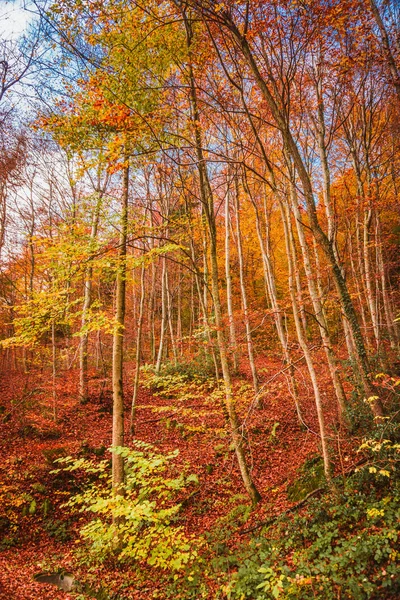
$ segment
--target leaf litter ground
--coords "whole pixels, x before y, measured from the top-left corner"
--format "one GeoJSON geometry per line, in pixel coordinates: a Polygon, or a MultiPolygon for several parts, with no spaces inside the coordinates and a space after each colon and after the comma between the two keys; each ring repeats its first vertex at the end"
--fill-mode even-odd
{"type": "MultiPolygon", "coordinates": [[[[94,373],[91,382],[91,399],[86,405],[79,404],[77,390],[78,372],[69,370],[57,382],[56,406],[57,418],[54,422],[54,400],[47,375],[39,372],[28,375],[10,371],[1,383],[2,432],[0,442],[1,513],[0,520],[2,547],[0,558],[0,599],[17,600],[45,600],[75,597],[50,585],[37,583],[32,576],[42,571],[54,572],[59,569],[78,575],[83,572],[76,560],[75,551],[78,540],[79,522],[70,520],[68,513],[60,506],[71,491],[68,479],[51,474],[54,459],[67,455],[77,456],[102,454],[111,442],[111,421],[112,401],[108,382],[94,373]]],[[[154,445],[163,453],[179,448],[177,463],[198,476],[200,487],[183,498],[183,521],[187,533],[201,535],[219,527],[220,520],[238,505],[246,502],[228,432],[220,398],[196,392],[196,383],[186,396],[178,398],[163,397],[141,387],[138,402],[136,437],[154,445]]],[[[251,406],[251,396],[243,381],[235,381],[239,408],[253,476],[264,499],[246,522],[228,542],[233,546],[243,537],[240,531],[251,528],[261,521],[279,514],[291,506],[287,496],[287,489],[306,459],[318,453],[317,418],[303,367],[298,367],[297,377],[301,394],[301,408],[307,428],[300,426],[284,373],[277,375],[267,387],[261,407],[251,406]]],[[[333,394],[326,374],[323,395],[334,449],[339,445],[339,462],[341,470],[350,467],[353,453],[347,442],[340,440],[333,394]]],[[[124,598],[151,598],[158,584],[150,574],[143,584],[124,587],[124,598]]],[[[99,576],[108,589],[117,588],[132,577],[126,567],[117,573],[102,568],[99,576]]],[[[259,360],[259,366],[269,379],[282,370],[282,364],[277,360],[259,360]]],[[[129,416],[131,368],[126,367],[126,409],[129,416]]],[[[321,377],[324,378],[324,362],[321,355],[321,377]]],[[[126,446],[129,441],[127,421],[126,446]]]]}

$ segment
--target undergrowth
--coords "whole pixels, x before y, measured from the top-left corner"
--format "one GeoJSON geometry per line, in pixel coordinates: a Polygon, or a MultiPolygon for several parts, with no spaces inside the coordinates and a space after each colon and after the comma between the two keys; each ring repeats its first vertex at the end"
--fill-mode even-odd
{"type": "Polygon", "coordinates": [[[400,506],[399,487],[399,427],[395,422],[377,426],[373,435],[360,445],[359,454],[363,464],[345,479],[337,478],[335,491],[325,493],[322,498],[309,500],[298,513],[286,513],[270,525],[262,528],[249,540],[246,536],[238,545],[237,534],[249,516],[247,504],[239,504],[216,522],[206,537],[207,547],[200,558],[181,577],[166,582],[163,598],[230,600],[308,600],[312,598],[327,600],[395,600],[400,597],[400,582],[398,577],[399,547],[399,512],[400,506]]]}
{"type": "MultiPolygon", "coordinates": [[[[377,427],[374,435],[360,446],[359,453],[365,457],[365,463],[347,479],[338,482],[339,492],[328,493],[320,499],[311,500],[301,514],[283,516],[273,525],[263,530],[248,543],[243,543],[235,553],[236,568],[225,569],[226,581],[220,589],[223,597],[233,600],[266,600],[277,598],[284,600],[307,600],[311,598],[322,598],[326,600],[386,600],[399,598],[400,592],[400,582],[398,577],[399,539],[399,522],[398,518],[400,506],[399,489],[399,425],[391,424],[377,427]]],[[[226,562],[226,558],[221,563],[222,568],[226,562]]]]}
{"type": "Polygon", "coordinates": [[[62,471],[80,471],[89,475],[89,480],[82,492],[72,496],[63,506],[92,516],[79,531],[84,543],[84,551],[81,555],[87,563],[101,562],[115,556],[120,562],[136,562],[172,572],[179,571],[196,557],[196,551],[193,545],[193,539],[185,534],[183,527],[176,523],[181,506],[177,499],[178,492],[191,485],[198,485],[197,476],[181,473],[176,477],[171,477],[168,471],[171,462],[177,455],[177,451],[164,455],[160,454],[149,444],[136,440],[133,448],[115,448],[111,451],[123,456],[125,463],[125,472],[124,495],[113,493],[108,461],[97,462],[85,458],[75,459],[69,457],[57,459],[64,466],[62,471]],[[95,475],[95,481],[89,481],[95,475]]]}
{"type": "MultiPolygon", "coordinates": [[[[187,380],[194,380],[203,381],[213,379],[215,379],[215,367],[211,355],[202,353],[200,353],[189,359],[186,359],[182,357],[177,361],[168,361],[164,362],[158,374],[160,378],[165,378],[177,376],[181,376],[187,380]]],[[[149,365],[146,368],[154,371],[154,367],[149,365]]]]}
{"type": "MultiPolygon", "coordinates": [[[[358,467],[348,477],[335,477],[335,490],[327,491],[320,457],[311,457],[299,471],[299,479],[287,491],[292,502],[305,499],[311,490],[325,488],[323,497],[310,499],[296,511],[287,512],[268,525],[259,527],[251,538],[238,536],[238,532],[246,525],[250,511],[246,497],[233,496],[228,502],[226,515],[216,520],[203,537],[188,537],[180,523],[180,492],[193,483],[197,486],[197,479],[181,473],[176,478],[170,475],[176,452],[164,456],[147,444],[137,441],[134,449],[121,448],[113,450],[122,453],[126,461],[127,496],[111,496],[107,460],[100,463],[87,460],[59,459],[70,470],[82,469],[93,479],[82,492],[74,496],[68,503],[73,510],[77,509],[93,517],[81,530],[82,537],[89,546],[91,562],[97,564],[111,556],[120,563],[136,565],[127,589],[146,587],[151,568],[157,574],[158,585],[151,590],[151,598],[182,600],[308,600],[313,597],[328,600],[394,600],[400,597],[400,583],[396,572],[399,556],[399,509],[400,425],[395,414],[378,424],[360,445],[358,467]],[[123,515],[122,528],[116,535],[122,542],[116,555],[114,542],[116,534],[112,519],[123,515]]],[[[178,374],[160,376],[147,370],[146,375],[148,385],[156,387],[160,396],[176,395],[183,401],[191,400],[206,392],[209,383],[205,381],[196,389],[197,381],[178,374]]]]}

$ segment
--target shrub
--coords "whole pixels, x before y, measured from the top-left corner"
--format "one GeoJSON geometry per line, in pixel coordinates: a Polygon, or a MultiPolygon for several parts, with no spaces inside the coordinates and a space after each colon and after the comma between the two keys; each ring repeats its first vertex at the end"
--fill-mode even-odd
{"type": "Polygon", "coordinates": [[[399,462],[398,425],[391,423],[377,427],[372,438],[364,441],[359,451],[366,454],[366,462],[361,468],[344,482],[340,497],[330,494],[325,495],[322,499],[310,501],[304,514],[290,517],[286,515],[248,544],[241,547],[236,553],[238,568],[232,575],[228,575],[223,591],[228,599],[267,600],[277,598],[284,600],[305,600],[316,597],[328,600],[366,600],[397,599],[400,594],[400,584],[397,567],[399,555],[398,542],[400,534],[398,516],[400,506],[398,468],[399,462]]]}
{"type": "Polygon", "coordinates": [[[177,451],[164,455],[158,454],[153,447],[137,440],[133,449],[118,447],[110,450],[123,456],[126,467],[125,495],[112,494],[109,461],[103,461],[97,464],[93,461],[83,458],[75,460],[70,457],[58,461],[67,465],[64,469],[68,471],[81,470],[88,474],[96,475],[95,483],[89,483],[83,492],[70,498],[66,505],[74,509],[79,506],[79,511],[96,516],[80,530],[81,537],[90,545],[90,555],[94,560],[101,561],[114,554],[121,561],[140,561],[165,570],[178,571],[195,558],[196,552],[192,547],[192,540],[185,535],[182,527],[176,524],[176,518],[181,504],[172,502],[177,493],[185,487],[197,481],[197,477],[183,474],[176,478],[167,477],[165,473],[170,463],[177,455],[177,451]]]}
{"type": "Polygon", "coordinates": [[[182,381],[194,381],[203,382],[207,380],[213,380],[215,377],[215,370],[214,363],[211,356],[207,354],[207,355],[198,354],[189,360],[183,357],[179,359],[179,362],[170,361],[163,364],[159,373],[160,374],[155,374],[154,366],[150,365],[146,365],[142,367],[142,373],[153,375],[155,383],[159,380],[166,379],[181,378],[182,381]]]}

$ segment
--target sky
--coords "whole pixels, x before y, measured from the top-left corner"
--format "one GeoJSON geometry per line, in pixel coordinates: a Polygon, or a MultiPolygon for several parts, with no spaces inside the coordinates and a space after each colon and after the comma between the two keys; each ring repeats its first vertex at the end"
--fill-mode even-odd
{"type": "Polygon", "coordinates": [[[29,0],[16,0],[12,1],[8,0],[0,0],[0,39],[17,39],[24,31],[32,18],[32,13],[31,13],[23,7],[29,5],[29,0]]]}

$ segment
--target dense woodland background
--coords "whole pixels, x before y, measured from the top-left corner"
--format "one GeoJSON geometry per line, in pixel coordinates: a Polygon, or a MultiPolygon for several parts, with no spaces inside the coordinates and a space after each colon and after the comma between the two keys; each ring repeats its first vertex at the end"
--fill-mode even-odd
{"type": "Polygon", "coordinates": [[[41,572],[75,575],[71,598],[218,598],[223,599],[398,598],[398,483],[400,354],[399,263],[400,71],[400,7],[397,0],[213,1],[33,0],[25,5],[26,30],[20,37],[4,34],[0,44],[0,327],[2,489],[0,519],[4,598],[62,598],[66,594],[31,578],[41,572]]]}

